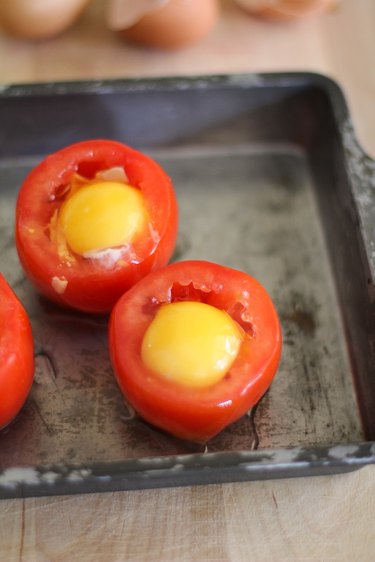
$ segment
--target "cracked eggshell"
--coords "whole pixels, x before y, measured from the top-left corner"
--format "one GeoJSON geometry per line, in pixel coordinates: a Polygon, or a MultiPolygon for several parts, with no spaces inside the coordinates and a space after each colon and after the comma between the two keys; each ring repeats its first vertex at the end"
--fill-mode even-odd
{"type": "Polygon", "coordinates": [[[319,14],[327,11],[331,11],[337,7],[341,0],[235,0],[239,6],[249,13],[266,19],[284,21],[293,21],[305,17],[319,14]]]}
{"type": "Polygon", "coordinates": [[[106,18],[108,27],[128,41],[153,47],[164,48],[178,48],[198,41],[208,34],[214,26],[218,18],[219,12],[219,5],[218,0],[140,0],[136,3],[132,0],[111,0],[107,6],[106,18]]]}
{"type": "Polygon", "coordinates": [[[19,37],[27,39],[43,39],[52,37],[61,33],[71,25],[79,16],[88,4],[90,0],[0,0],[0,26],[10,33],[19,37]]]}

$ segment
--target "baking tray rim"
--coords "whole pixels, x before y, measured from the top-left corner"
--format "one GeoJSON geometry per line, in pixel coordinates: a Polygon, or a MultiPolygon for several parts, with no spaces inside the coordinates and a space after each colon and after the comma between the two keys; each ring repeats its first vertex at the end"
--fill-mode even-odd
{"type": "MultiPolygon", "coordinates": [[[[368,464],[375,464],[375,441],[323,445],[261,449],[252,451],[197,453],[90,462],[74,464],[65,463],[49,464],[30,467],[22,466],[7,468],[0,472],[0,498],[100,491],[225,482],[346,472],[358,469],[368,464]]],[[[359,156],[364,159],[367,170],[371,172],[375,164],[358,143],[343,92],[336,82],[323,74],[308,72],[278,72],[274,73],[202,75],[71,81],[15,84],[0,84],[0,103],[3,98],[49,95],[118,93],[131,91],[200,89],[210,87],[255,88],[276,87],[280,88],[303,87],[318,87],[326,93],[331,101],[333,114],[340,132],[348,168],[349,181],[353,184],[359,181],[356,165],[359,156]]],[[[374,186],[375,174],[370,173],[369,180],[374,186]]],[[[375,264],[369,262],[371,273],[375,273],[375,264]]]]}
{"type": "Polygon", "coordinates": [[[28,467],[11,467],[0,473],[0,498],[28,497],[87,493],[193,485],[224,483],[345,473],[355,471],[369,464],[375,464],[375,441],[355,443],[339,443],[327,446],[272,448],[252,451],[230,452],[195,453],[137,458],[124,461],[106,461],[71,464],[59,463],[28,467]]]}

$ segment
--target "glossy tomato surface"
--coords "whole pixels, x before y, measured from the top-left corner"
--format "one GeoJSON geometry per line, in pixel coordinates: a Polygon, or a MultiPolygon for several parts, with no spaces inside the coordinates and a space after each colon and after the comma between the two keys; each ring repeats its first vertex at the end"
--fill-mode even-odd
{"type": "Polygon", "coordinates": [[[177,204],[171,180],[157,163],[145,155],[123,144],[109,140],[90,140],[71,145],[47,157],[29,173],[20,189],[16,210],[16,244],[20,260],[27,275],[41,293],[60,304],[88,312],[100,313],[109,311],[120,296],[136,282],[151,271],[165,265],[169,260],[174,249],[177,232],[177,204]],[[117,168],[122,169],[130,184],[142,192],[151,224],[149,230],[153,236],[140,237],[135,244],[136,260],[120,258],[109,266],[107,262],[81,256],[70,252],[68,256],[62,256],[49,232],[49,225],[65,198],[74,176],[78,174],[89,181],[95,178],[96,174],[117,168]]]}
{"type": "Polygon", "coordinates": [[[278,316],[272,301],[263,287],[256,280],[245,273],[205,261],[186,261],[172,264],[148,275],[123,296],[113,309],[110,320],[109,337],[111,359],[116,377],[121,390],[137,412],[150,423],[180,438],[204,443],[229,424],[237,420],[256,404],[269,387],[278,367],[281,353],[281,331],[278,316]],[[242,328],[246,334],[234,363],[223,379],[209,387],[199,389],[189,388],[168,380],[147,368],[141,360],[141,344],[146,331],[161,304],[180,301],[197,301],[207,303],[227,312],[242,328]]]}
{"type": "Polygon", "coordinates": [[[27,314],[23,306],[2,275],[0,273],[0,429],[7,425],[17,414],[23,406],[32,385],[34,370],[34,352],[32,332],[27,314]]]}

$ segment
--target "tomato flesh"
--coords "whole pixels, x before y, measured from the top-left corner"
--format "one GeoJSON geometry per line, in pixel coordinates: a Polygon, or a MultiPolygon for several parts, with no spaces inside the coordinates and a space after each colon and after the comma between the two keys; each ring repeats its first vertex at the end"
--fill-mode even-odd
{"type": "Polygon", "coordinates": [[[0,273],[0,429],[9,424],[21,409],[29,393],[32,384],[34,371],[34,352],[32,332],[27,314],[23,306],[0,273]]]}
{"type": "Polygon", "coordinates": [[[277,370],[281,353],[281,331],[277,312],[265,289],[253,278],[242,272],[205,261],[188,261],[172,264],[148,275],[122,297],[113,309],[110,320],[109,333],[110,354],[115,374],[121,390],[140,416],[154,425],[180,438],[205,443],[229,424],[237,420],[259,401],[270,385],[277,370]],[[144,364],[141,351],[145,334],[152,320],[162,305],[181,301],[194,301],[206,303],[226,312],[239,324],[246,336],[243,340],[235,360],[224,377],[216,383],[204,388],[192,388],[167,379],[144,364]]]}
{"type": "MultiPolygon", "coordinates": [[[[40,292],[57,303],[87,312],[101,313],[110,311],[117,299],[136,282],[151,271],[167,264],[176,243],[178,215],[176,197],[170,179],[156,162],[145,155],[123,144],[108,140],[91,140],[71,145],[47,157],[30,172],[20,189],[16,210],[16,244],[19,257],[26,274],[40,292]],[[125,182],[140,193],[145,206],[145,215],[149,220],[147,226],[136,227],[132,243],[109,248],[101,248],[101,253],[81,255],[70,248],[61,232],[59,220],[59,211],[69,198],[72,191],[94,182],[98,177],[103,185],[113,185],[113,177],[117,174],[116,170],[120,170],[125,182]]],[[[75,229],[79,228],[79,221],[75,220],[75,229]]]]}

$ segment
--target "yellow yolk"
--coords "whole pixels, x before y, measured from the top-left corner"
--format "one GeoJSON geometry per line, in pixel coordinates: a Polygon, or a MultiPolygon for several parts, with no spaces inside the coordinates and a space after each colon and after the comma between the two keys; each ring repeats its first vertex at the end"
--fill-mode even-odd
{"type": "Polygon", "coordinates": [[[78,254],[83,255],[93,252],[125,245],[131,244],[137,234],[144,230],[148,222],[148,217],[142,193],[137,189],[124,183],[113,181],[98,181],[85,185],[76,191],[64,201],[59,210],[58,223],[70,248],[78,254]]]}
{"type": "Polygon", "coordinates": [[[191,388],[203,388],[214,384],[222,379],[227,373],[237,356],[242,340],[242,332],[239,326],[227,313],[207,304],[189,301],[185,301],[162,305],[144,335],[141,352],[142,361],[147,367],[168,379],[191,388]]]}

